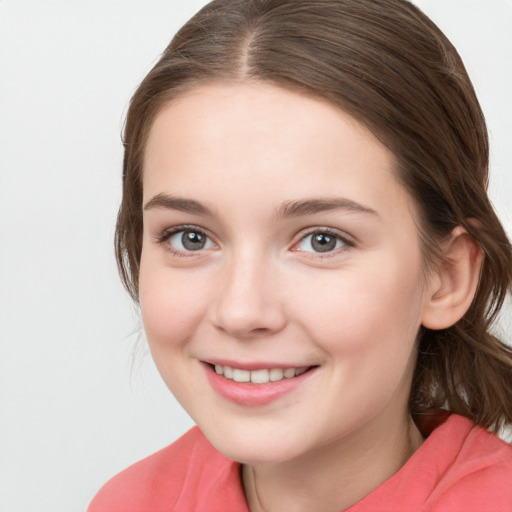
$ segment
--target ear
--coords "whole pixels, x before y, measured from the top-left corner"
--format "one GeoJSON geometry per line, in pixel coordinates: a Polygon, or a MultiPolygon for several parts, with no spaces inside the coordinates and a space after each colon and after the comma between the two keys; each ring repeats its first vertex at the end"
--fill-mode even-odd
{"type": "Polygon", "coordinates": [[[474,239],[461,227],[456,227],[444,249],[445,261],[440,263],[429,284],[429,293],[426,305],[423,312],[422,325],[427,328],[434,330],[444,329],[453,325],[462,318],[471,305],[477,289],[483,257],[483,251],[474,239]]]}

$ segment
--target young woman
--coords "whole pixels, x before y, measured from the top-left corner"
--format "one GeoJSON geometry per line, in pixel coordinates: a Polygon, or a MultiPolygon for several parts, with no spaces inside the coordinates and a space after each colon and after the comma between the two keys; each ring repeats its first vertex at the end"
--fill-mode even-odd
{"type": "Polygon", "coordinates": [[[198,425],[171,446],[129,468],[109,482],[90,504],[90,512],[225,511],[512,511],[512,448],[491,432],[512,422],[512,352],[489,331],[512,283],[512,249],[487,197],[488,143],[483,115],[459,55],[439,29],[415,7],[404,0],[213,0],[181,29],[132,98],[126,124],[123,198],[118,220],[116,246],[123,281],[141,310],[149,346],[163,379],[198,425]]]}

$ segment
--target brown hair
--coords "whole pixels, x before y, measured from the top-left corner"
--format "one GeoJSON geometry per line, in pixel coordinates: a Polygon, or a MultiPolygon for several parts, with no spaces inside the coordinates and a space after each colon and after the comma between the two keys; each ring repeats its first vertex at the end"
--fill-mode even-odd
{"type": "Polygon", "coordinates": [[[512,351],[489,331],[512,283],[512,248],[486,194],[488,178],[488,139],[484,117],[459,54],[445,36],[417,7],[404,0],[214,0],[194,16],[178,33],[136,91],[130,103],[124,135],[123,197],[116,230],[116,252],[122,280],[133,298],[138,301],[138,279],[142,242],[142,190],[141,179],[145,142],[155,116],[172,98],[202,83],[260,80],[327,99],[367,126],[397,157],[397,176],[415,200],[420,214],[420,237],[427,268],[439,257],[439,242],[460,225],[479,243],[485,255],[478,290],[469,311],[452,327],[439,331],[424,329],[419,333],[419,351],[410,400],[410,411],[417,414],[433,407],[443,407],[468,417],[483,426],[495,429],[512,422],[512,351]]]}

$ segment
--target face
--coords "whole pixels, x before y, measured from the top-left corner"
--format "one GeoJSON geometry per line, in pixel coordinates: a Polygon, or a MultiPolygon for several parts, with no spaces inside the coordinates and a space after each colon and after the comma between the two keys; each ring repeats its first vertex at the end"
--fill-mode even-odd
{"type": "Polygon", "coordinates": [[[252,464],[288,461],[324,447],[353,443],[356,438],[391,428],[398,421],[405,421],[415,355],[415,340],[428,296],[412,202],[393,174],[394,157],[370,132],[345,113],[326,102],[262,83],[258,84],[200,86],[170,103],[156,118],[147,143],[144,165],[144,228],[140,275],[140,301],[146,334],[154,360],[167,385],[217,449],[234,460],[252,464]]]}

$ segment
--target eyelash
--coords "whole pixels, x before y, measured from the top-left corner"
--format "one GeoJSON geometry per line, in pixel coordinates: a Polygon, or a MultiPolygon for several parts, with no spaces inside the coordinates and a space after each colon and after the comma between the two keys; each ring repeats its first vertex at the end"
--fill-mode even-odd
{"type": "Polygon", "coordinates": [[[293,244],[292,249],[295,252],[300,252],[304,254],[304,257],[319,259],[320,258],[328,258],[338,256],[342,252],[346,252],[353,248],[356,245],[354,239],[346,234],[335,229],[326,227],[317,227],[319,226],[309,229],[299,235],[299,240],[293,244]],[[326,251],[325,253],[312,251],[306,251],[295,248],[308,237],[316,234],[317,235],[326,235],[340,241],[343,245],[340,247],[330,251],[326,251]]]}
{"type": "MultiPolygon", "coordinates": [[[[165,230],[156,236],[156,242],[163,245],[170,240],[173,235],[183,232],[191,232],[199,234],[205,237],[211,241],[212,239],[207,233],[206,231],[194,225],[179,225],[165,230]]],[[[201,250],[195,251],[184,251],[177,249],[168,243],[165,248],[167,250],[171,252],[174,256],[181,257],[190,257],[202,252],[201,250]]]]}
{"type": "MultiPolygon", "coordinates": [[[[298,241],[294,242],[292,246],[292,251],[303,253],[305,257],[318,259],[319,258],[327,258],[335,256],[342,252],[346,252],[355,246],[355,241],[350,237],[337,230],[326,227],[313,227],[299,234],[298,241]],[[335,239],[341,242],[343,246],[330,251],[322,252],[300,250],[295,248],[308,237],[316,234],[326,235],[335,239]]],[[[184,251],[177,249],[168,243],[172,236],[182,232],[191,232],[199,234],[205,237],[214,243],[206,231],[194,225],[179,225],[165,230],[155,237],[158,244],[167,244],[166,249],[176,256],[181,257],[189,257],[200,254],[203,250],[191,251],[184,251]]]]}

